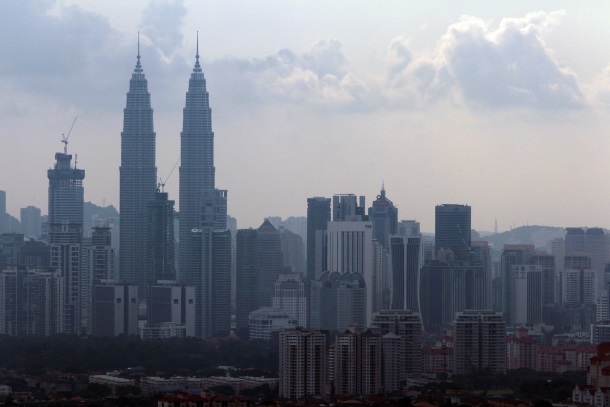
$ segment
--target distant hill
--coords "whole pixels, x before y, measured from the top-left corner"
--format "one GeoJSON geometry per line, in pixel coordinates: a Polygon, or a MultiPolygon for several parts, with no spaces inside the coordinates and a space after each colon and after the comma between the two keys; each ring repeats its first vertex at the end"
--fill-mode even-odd
{"type": "Polygon", "coordinates": [[[113,224],[118,226],[120,218],[119,217],[119,213],[115,207],[111,205],[104,207],[96,205],[90,202],[84,202],[84,227],[85,235],[91,229],[92,225],[92,219],[96,218],[111,221],[113,224]]]}
{"type": "Polygon", "coordinates": [[[550,249],[550,242],[556,238],[563,238],[565,235],[565,228],[559,227],[541,226],[534,225],[530,226],[521,226],[505,232],[494,234],[485,235],[481,239],[489,242],[497,250],[501,250],[504,244],[532,244],[541,249],[550,249]]]}

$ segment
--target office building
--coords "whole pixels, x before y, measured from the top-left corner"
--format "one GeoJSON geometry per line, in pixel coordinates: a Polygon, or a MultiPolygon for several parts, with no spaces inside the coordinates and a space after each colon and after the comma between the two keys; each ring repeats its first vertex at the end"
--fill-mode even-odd
{"type": "Polygon", "coordinates": [[[201,338],[208,338],[218,336],[223,336],[229,333],[231,313],[231,247],[232,243],[231,232],[227,229],[217,229],[216,225],[218,206],[218,190],[206,190],[201,200],[202,204],[201,213],[200,228],[192,229],[189,242],[191,251],[187,259],[186,274],[182,276],[181,282],[195,287],[196,306],[195,335],[201,338]]]}
{"type": "Polygon", "coordinates": [[[6,208],[6,192],[2,190],[0,190],[0,234],[3,233],[7,232],[6,225],[6,219],[7,215],[6,208]]]}
{"type": "Polygon", "coordinates": [[[174,249],[174,201],[168,199],[168,194],[157,190],[154,196],[154,200],[147,202],[147,258],[148,264],[146,276],[146,283],[159,280],[176,280],[175,260],[174,249]]]}
{"type": "Polygon", "coordinates": [[[420,309],[424,327],[427,332],[433,332],[440,334],[444,328],[454,320],[455,313],[470,309],[482,309],[488,302],[488,269],[482,265],[456,262],[445,263],[437,260],[425,264],[420,270],[420,309]]]}
{"type": "Polygon", "coordinates": [[[187,337],[191,337],[195,336],[195,312],[196,308],[195,287],[179,284],[174,281],[158,281],[149,285],[149,290],[147,306],[147,319],[146,328],[148,328],[148,333],[141,336],[146,336],[150,337],[152,330],[167,326],[174,326],[173,335],[187,337]]]}
{"type": "Polygon", "coordinates": [[[380,242],[384,249],[388,250],[390,242],[389,240],[391,235],[396,235],[398,231],[398,210],[390,200],[386,196],[383,184],[380,194],[372,204],[372,206],[368,211],[368,216],[373,228],[373,238],[380,242]]]}
{"type": "Polygon", "coordinates": [[[373,286],[371,292],[371,311],[372,313],[380,311],[382,309],[390,309],[391,285],[390,268],[389,264],[390,260],[388,250],[384,249],[381,243],[377,240],[372,240],[372,272],[371,281],[373,286]]]}
{"type": "Polygon", "coordinates": [[[502,300],[502,312],[507,325],[511,326],[515,325],[514,305],[515,301],[514,297],[516,290],[514,285],[516,281],[513,277],[512,271],[514,266],[528,264],[531,255],[535,253],[535,245],[504,245],[501,257],[501,278],[502,300]]]}
{"type": "Polygon", "coordinates": [[[333,196],[333,209],[332,220],[333,222],[344,221],[364,221],[368,220],[365,210],[365,197],[363,196],[358,197],[353,194],[337,194],[333,196]]]}
{"type": "Polygon", "coordinates": [[[491,374],[503,374],[506,370],[506,357],[507,353],[506,336],[506,325],[501,313],[496,313],[489,310],[468,310],[457,314],[454,323],[454,373],[461,375],[472,374],[486,370],[491,374]]]}
{"type": "Polygon", "coordinates": [[[466,205],[450,204],[436,205],[435,212],[435,256],[441,248],[452,250],[454,260],[463,261],[469,260],[470,256],[471,236],[471,207],[466,205]]]}
{"type": "Polygon", "coordinates": [[[363,327],[367,326],[367,294],[366,285],[362,275],[357,273],[324,272],[316,281],[312,282],[310,297],[310,326],[315,329],[321,329],[331,331],[342,331],[353,325],[363,327]]]}
{"type": "Polygon", "coordinates": [[[120,198],[119,270],[121,279],[128,284],[137,286],[140,300],[146,298],[149,276],[149,267],[147,246],[148,242],[148,203],[155,200],[155,193],[157,189],[156,146],[156,135],[154,128],[150,94],[147,87],[147,81],[140,61],[139,42],[137,62],[131,77],[124,112],[123,130],[121,134],[120,198]]]}
{"type": "Polygon", "coordinates": [[[257,290],[259,277],[258,254],[258,233],[256,229],[239,229],[237,232],[236,245],[236,326],[238,333],[245,335],[249,328],[249,314],[258,308],[258,301],[259,299],[257,290]]]}
{"type": "Polygon", "coordinates": [[[301,273],[285,273],[280,274],[274,285],[273,308],[280,309],[285,312],[293,319],[297,320],[297,325],[303,327],[307,327],[307,300],[305,288],[305,284],[301,273]]]}
{"type": "Polygon", "coordinates": [[[283,260],[283,271],[295,273],[304,274],[305,268],[304,243],[301,236],[289,230],[282,225],[278,230],[280,237],[282,258],[283,260]]]}
{"type": "Polygon", "coordinates": [[[330,198],[317,197],[307,198],[307,267],[306,272],[308,281],[317,279],[326,269],[326,250],[325,239],[328,222],[331,220],[331,202],[330,198]]]}
{"type": "Polygon", "coordinates": [[[92,334],[96,336],[115,336],[124,335],[126,336],[138,334],[138,314],[139,300],[138,295],[139,287],[135,285],[127,285],[111,280],[104,280],[93,285],[92,292],[92,334]]]}
{"type": "Polygon", "coordinates": [[[264,306],[249,313],[249,340],[270,340],[276,335],[284,329],[295,328],[298,326],[297,320],[281,309],[264,306]]]}
{"type": "Polygon", "coordinates": [[[328,223],[327,238],[327,270],[330,272],[338,272],[342,274],[349,273],[359,273],[363,278],[367,292],[366,298],[367,302],[367,322],[370,321],[372,314],[373,285],[372,226],[371,222],[363,221],[334,221],[328,223]]]}
{"type": "Polygon", "coordinates": [[[272,224],[266,219],[257,231],[258,246],[257,244],[258,256],[258,283],[256,287],[258,294],[258,307],[267,306],[272,306],[275,283],[283,269],[283,255],[282,255],[280,234],[272,224]]]}
{"type": "Polygon", "coordinates": [[[512,265],[510,272],[510,283],[514,292],[511,294],[510,313],[513,325],[524,325],[529,324],[533,325],[542,323],[543,297],[544,299],[542,266],[538,265],[512,265]]]}
{"type": "Polygon", "coordinates": [[[420,237],[391,236],[390,241],[390,267],[392,283],[391,298],[391,309],[398,310],[411,310],[418,313],[420,309],[419,300],[420,276],[420,270],[423,265],[423,261],[421,241],[420,237]]]}
{"type": "Polygon", "coordinates": [[[39,239],[41,235],[41,228],[42,224],[41,215],[41,211],[39,208],[32,206],[28,206],[28,207],[20,209],[20,218],[22,229],[23,234],[26,239],[39,239]]]}
{"type": "Polygon", "coordinates": [[[81,312],[82,308],[81,299],[81,274],[83,269],[82,254],[84,195],[83,180],[85,176],[85,171],[71,166],[72,155],[67,154],[67,141],[63,153],[55,153],[56,164],[46,172],[49,180],[48,197],[48,219],[50,239],[50,266],[55,270],[60,270],[65,285],[63,290],[62,323],[61,333],[81,333],[81,312]]]}
{"type": "Polygon", "coordinates": [[[190,247],[194,243],[190,235],[192,230],[201,227],[200,212],[203,206],[202,197],[216,194],[217,200],[215,208],[214,229],[224,231],[227,227],[227,190],[215,190],[214,141],[214,134],[212,128],[212,113],[209,103],[209,95],[206,89],[206,81],[199,62],[198,43],[194,68],[190,76],[183,115],[183,125],[181,136],[180,190],[179,194],[180,210],[179,241],[179,279],[194,271],[188,271],[189,263],[188,257],[200,249],[190,247]]]}
{"type": "Polygon", "coordinates": [[[306,396],[322,397],[328,394],[328,344],[327,332],[316,330],[308,330],[300,328],[282,330],[279,335],[280,339],[279,354],[279,396],[288,399],[296,399],[306,396]]]}
{"type": "Polygon", "coordinates": [[[399,236],[408,237],[421,237],[420,227],[420,223],[414,220],[401,220],[397,225],[397,230],[396,234],[399,236]]]}

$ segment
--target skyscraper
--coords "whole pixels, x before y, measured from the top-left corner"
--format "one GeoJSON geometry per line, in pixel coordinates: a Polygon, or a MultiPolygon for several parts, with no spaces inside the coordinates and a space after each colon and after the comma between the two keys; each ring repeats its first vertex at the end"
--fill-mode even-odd
{"type": "Polygon", "coordinates": [[[327,228],[327,224],[331,219],[330,198],[319,197],[307,198],[307,278],[309,281],[317,279],[322,272],[326,271],[326,252],[324,243],[325,235],[327,228]]]}
{"type": "Polygon", "coordinates": [[[147,256],[147,203],[155,199],[157,176],[157,170],[155,165],[156,143],[156,136],[153,125],[153,111],[147,86],[147,82],[140,62],[139,43],[138,44],[137,62],[131,78],[124,115],[123,130],[121,134],[120,200],[120,224],[119,261],[120,275],[121,279],[130,284],[138,285],[139,298],[146,298],[148,261],[147,256]]]}
{"type": "Polygon", "coordinates": [[[295,399],[305,396],[325,396],[328,382],[327,377],[328,350],[327,345],[327,332],[316,330],[305,330],[301,328],[287,329],[280,332],[279,365],[280,378],[279,383],[279,393],[280,397],[295,399]]]}
{"type": "MultiPolygon", "coordinates": [[[[214,134],[212,130],[212,113],[209,103],[209,95],[206,89],[206,81],[199,62],[198,42],[197,45],[196,61],[190,78],[183,115],[183,129],[181,133],[181,157],[179,195],[180,209],[179,244],[179,279],[188,274],[188,258],[192,253],[191,230],[200,228],[201,224],[200,214],[202,207],[202,197],[215,189],[214,144],[214,134]]],[[[226,230],[226,191],[216,191],[219,196],[219,204],[216,208],[215,229],[226,230]]]]}
{"type": "Polygon", "coordinates": [[[36,239],[40,238],[42,221],[41,220],[41,211],[39,208],[32,206],[28,206],[28,207],[20,209],[20,217],[22,228],[23,233],[25,238],[28,239],[32,238],[36,239]]]}
{"type": "Polygon", "coordinates": [[[83,272],[82,253],[84,198],[84,190],[82,182],[85,176],[85,171],[71,166],[72,155],[67,154],[67,143],[64,152],[55,154],[56,163],[53,169],[49,169],[47,173],[49,181],[48,196],[48,210],[50,237],[51,268],[59,270],[64,283],[63,300],[63,315],[60,333],[81,333],[81,273],[83,272]]]}
{"type": "Polygon", "coordinates": [[[174,248],[174,225],[173,221],[174,209],[174,200],[168,200],[168,194],[164,192],[156,191],[154,200],[147,203],[147,257],[148,265],[146,278],[146,282],[161,280],[176,280],[174,248]]]}
{"type": "Polygon", "coordinates": [[[231,313],[230,307],[231,273],[231,232],[227,229],[222,230],[215,228],[219,198],[217,194],[218,190],[205,190],[202,199],[201,218],[199,228],[192,229],[190,239],[190,251],[187,257],[186,273],[181,276],[181,281],[195,287],[195,336],[202,338],[209,338],[214,336],[225,335],[229,332],[231,313]]]}
{"type": "Polygon", "coordinates": [[[398,225],[398,210],[390,200],[386,197],[384,185],[376,200],[372,203],[372,207],[368,211],[369,220],[372,222],[373,228],[373,238],[379,241],[386,250],[389,250],[390,240],[390,235],[397,235],[398,225]]]}
{"type": "Polygon", "coordinates": [[[468,260],[471,242],[471,207],[466,205],[450,204],[445,204],[441,205],[437,205],[435,209],[435,257],[441,248],[453,250],[454,260],[468,260]]]}
{"type": "Polygon", "coordinates": [[[475,373],[487,369],[491,375],[505,373],[506,369],[506,325],[501,314],[488,310],[467,310],[457,314],[455,319],[454,348],[454,373],[463,375],[475,373]]]}

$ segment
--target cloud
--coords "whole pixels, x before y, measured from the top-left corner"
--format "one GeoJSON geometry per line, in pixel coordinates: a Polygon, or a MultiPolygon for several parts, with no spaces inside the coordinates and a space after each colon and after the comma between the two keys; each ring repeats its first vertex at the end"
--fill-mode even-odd
{"type": "Polygon", "coordinates": [[[369,85],[366,81],[348,69],[343,51],[341,42],[335,39],[322,39],[311,45],[301,54],[285,49],[261,59],[249,59],[229,58],[213,61],[205,66],[207,75],[220,80],[225,93],[224,97],[232,95],[236,100],[250,102],[279,102],[302,103],[327,107],[358,107],[368,103],[369,85]]]}
{"type": "Polygon", "coordinates": [[[154,1],[149,3],[144,11],[141,22],[141,29],[142,33],[152,40],[166,58],[170,58],[183,42],[183,36],[181,30],[182,24],[187,11],[183,0],[176,1],[154,1]]]}
{"type": "Polygon", "coordinates": [[[490,107],[528,107],[545,109],[578,107],[585,105],[585,99],[581,91],[575,74],[566,67],[561,66],[543,40],[543,35],[558,25],[564,11],[550,13],[538,12],[529,13],[521,18],[504,18],[495,29],[490,23],[475,17],[464,16],[457,22],[451,25],[430,54],[413,57],[408,49],[408,44],[401,36],[392,41],[389,48],[389,74],[387,78],[388,94],[394,98],[401,94],[404,99],[426,101],[440,97],[448,97],[455,101],[490,107]]]}

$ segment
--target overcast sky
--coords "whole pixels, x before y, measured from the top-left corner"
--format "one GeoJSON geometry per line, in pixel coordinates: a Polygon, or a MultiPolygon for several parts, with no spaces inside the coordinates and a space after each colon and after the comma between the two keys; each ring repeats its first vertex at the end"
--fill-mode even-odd
{"type": "MultiPolygon", "coordinates": [[[[120,133],[130,76],[136,62],[137,32],[141,31],[141,58],[151,94],[157,138],[157,174],[166,179],[179,156],[182,111],[199,30],[200,52],[212,104],[217,187],[229,189],[229,211],[240,227],[259,226],[265,216],[305,216],[307,197],[349,193],[366,196],[370,206],[384,181],[388,197],[398,206],[400,219],[419,219],[425,232],[434,230],[434,205],[445,203],[471,204],[474,229],[493,230],[495,218],[500,230],[527,224],[610,227],[610,183],[606,181],[610,158],[610,2],[604,0],[582,2],[566,1],[300,1],[11,1],[0,1],[0,189],[7,190],[7,211],[18,217],[19,208],[32,204],[47,212],[47,169],[53,165],[55,152],[62,150],[61,138],[77,115],[68,150],[78,156],[78,166],[86,170],[85,199],[98,204],[119,204],[120,133]]],[[[178,169],[165,184],[171,199],[178,200],[178,169]]]]}

